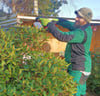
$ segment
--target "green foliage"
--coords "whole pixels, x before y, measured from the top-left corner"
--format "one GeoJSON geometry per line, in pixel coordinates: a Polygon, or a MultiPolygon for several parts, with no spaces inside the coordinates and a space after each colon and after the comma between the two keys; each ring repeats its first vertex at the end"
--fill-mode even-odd
{"type": "Polygon", "coordinates": [[[100,95],[100,53],[97,49],[95,52],[92,52],[92,72],[89,78],[87,84],[88,82],[88,88],[91,92],[95,92],[96,94],[100,95]]]}
{"type": "Polygon", "coordinates": [[[29,27],[22,27],[20,28],[14,28],[7,30],[9,31],[5,31],[2,29],[0,29],[0,96],[58,96],[58,94],[62,94],[65,96],[72,96],[76,91],[76,84],[72,79],[74,78],[67,73],[65,69],[67,69],[68,65],[65,61],[60,59],[59,57],[55,57],[52,53],[47,53],[42,50],[42,47],[45,42],[46,42],[47,38],[46,32],[44,29],[38,30],[37,28],[29,27]]]}

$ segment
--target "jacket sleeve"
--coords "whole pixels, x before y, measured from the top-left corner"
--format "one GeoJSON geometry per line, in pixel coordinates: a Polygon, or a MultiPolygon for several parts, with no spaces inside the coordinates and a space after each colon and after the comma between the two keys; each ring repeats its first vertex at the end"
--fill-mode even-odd
{"type": "Polygon", "coordinates": [[[53,22],[50,22],[48,25],[48,30],[51,34],[52,32],[52,35],[60,41],[72,43],[82,43],[82,42],[84,39],[84,32],[82,30],[78,29],[74,30],[75,31],[63,32],[57,28],[53,22]]]}
{"type": "Polygon", "coordinates": [[[74,24],[74,22],[71,22],[61,18],[59,18],[59,22],[58,20],[57,25],[59,25],[70,30],[71,31],[75,29],[74,24]]]}

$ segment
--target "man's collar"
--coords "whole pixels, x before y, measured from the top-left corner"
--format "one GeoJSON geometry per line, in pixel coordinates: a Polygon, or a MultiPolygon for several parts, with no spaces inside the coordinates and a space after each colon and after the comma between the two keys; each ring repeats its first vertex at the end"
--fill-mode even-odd
{"type": "Polygon", "coordinates": [[[85,29],[89,26],[91,25],[88,23],[84,25],[80,28],[84,30],[85,29]]]}

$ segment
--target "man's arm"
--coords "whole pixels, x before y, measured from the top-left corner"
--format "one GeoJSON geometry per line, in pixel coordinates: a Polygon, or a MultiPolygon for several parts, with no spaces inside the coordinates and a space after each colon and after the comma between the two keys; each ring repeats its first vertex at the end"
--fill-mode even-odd
{"type": "Polygon", "coordinates": [[[57,21],[57,25],[59,25],[70,30],[70,31],[75,30],[74,23],[75,22],[71,22],[62,18],[59,18],[58,23],[57,21]]]}
{"type": "Polygon", "coordinates": [[[72,43],[81,43],[83,41],[84,37],[84,32],[83,31],[78,29],[78,30],[71,31],[67,32],[63,32],[61,31],[56,27],[54,22],[50,22],[48,25],[48,31],[53,34],[53,36],[59,40],[60,41],[72,43]]]}

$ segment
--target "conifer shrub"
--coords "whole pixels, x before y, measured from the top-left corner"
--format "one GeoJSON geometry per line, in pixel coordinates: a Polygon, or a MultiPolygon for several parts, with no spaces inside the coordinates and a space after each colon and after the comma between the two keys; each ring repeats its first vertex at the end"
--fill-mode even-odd
{"type": "Polygon", "coordinates": [[[4,31],[4,29],[0,29],[0,96],[59,96],[59,94],[63,94],[63,96],[72,96],[76,91],[76,84],[73,80],[73,77],[69,75],[66,71],[67,68],[69,64],[68,64],[63,60],[59,58],[61,57],[55,57],[52,53],[48,53],[43,50],[42,51],[42,47],[48,39],[46,30],[43,29],[39,30],[37,28],[29,27],[21,27],[17,28],[12,28],[7,31],[4,31]]]}

